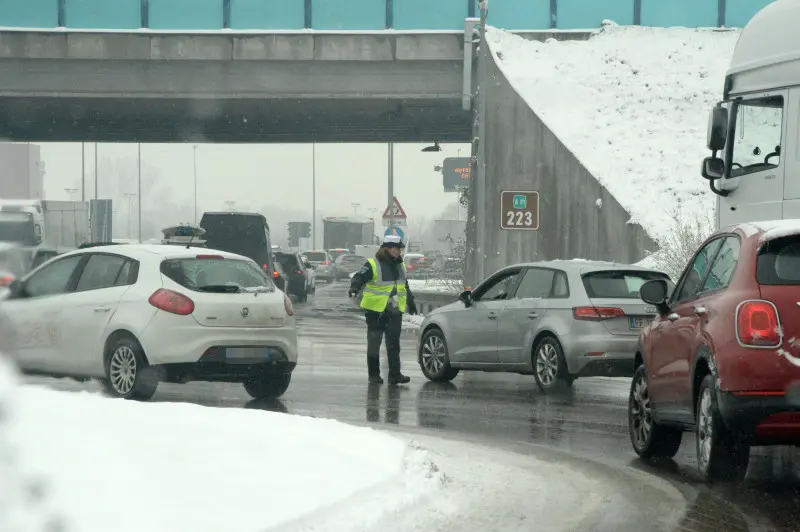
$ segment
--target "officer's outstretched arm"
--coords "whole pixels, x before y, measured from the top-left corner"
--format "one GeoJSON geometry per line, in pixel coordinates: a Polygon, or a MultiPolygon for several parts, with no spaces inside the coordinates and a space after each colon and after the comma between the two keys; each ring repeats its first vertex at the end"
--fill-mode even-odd
{"type": "Polygon", "coordinates": [[[367,282],[372,279],[373,274],[371,266],[369,262],[366,262],[359,271],[354,274],[351,280],[349,292],[354,294],[359,292],[367,282]]]}

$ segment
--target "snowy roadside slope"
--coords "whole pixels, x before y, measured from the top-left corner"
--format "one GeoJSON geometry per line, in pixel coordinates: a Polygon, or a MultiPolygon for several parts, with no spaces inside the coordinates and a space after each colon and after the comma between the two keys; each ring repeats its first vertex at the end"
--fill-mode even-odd
{"type": "Polygon", "coordinates": [[[721,97],[725,74],[740,31],[706,29],[623,27],[607,24],[588,41],[534,42],[494,28],[489,29],[488,38],[495,61],[512,86],[549,128],[631,215],[631,222],[638,223],[656,240],[671,227],[672,213],[679,207],[683,216],[707,216],[714,211],[714,197],[700,173],[701,160],[709,154],[705,147],[708,111],[721,97]]]}
{"type": "Polygon", "coordinates": [[[360,500],[374,488],[391,494],[396,504],[376,509],[355,523],[363,526],[422,497],[434,497],[444,477],[431,462],[427,452],[387,434],[334,421],[255,410],[212,408],[180,403],[142,403],[106,398],[96,394],[63,392],[17,383],[7,366],[0,367],[0,406],[5,414],[0,425],[0,528],[3,532],[45,532],[42,523],[53,516],[62,521],[66,531],[107,532],[110,526],[116,532],[173,532],[178,530],[260,532],[303,518],[317,523],[317,512],[332,505],[361,507],[360,500]],[[39,481],[46,495],[41,502],[31,502],[31,481],[39,481]]]}

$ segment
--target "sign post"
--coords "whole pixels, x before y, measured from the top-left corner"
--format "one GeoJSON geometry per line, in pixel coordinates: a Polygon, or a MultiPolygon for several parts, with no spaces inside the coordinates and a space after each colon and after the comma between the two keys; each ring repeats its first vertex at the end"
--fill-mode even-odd
{"type": "Polygon", "coordinates": [[[539,229],[539,193],[536,191],[502,191],[500,204],[501,208],[501,229],[508,230],[518,230],[535,231],[539,229]]]}
{"type": "Polygon", "coordinates": [[[398,199],[394,196],[392,206],[385,210],[382,216],[383,224],[390,227],[397,226],[407,226],[407,218],[406,214],[400,205],[398,199]]]}

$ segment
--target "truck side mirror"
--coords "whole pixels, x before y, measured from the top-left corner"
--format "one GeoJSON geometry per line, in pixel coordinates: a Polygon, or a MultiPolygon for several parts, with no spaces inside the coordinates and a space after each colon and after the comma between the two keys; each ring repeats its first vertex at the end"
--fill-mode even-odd
{"type": "Polygon", "coordinates": [[[725,164],[723,160],[717,157],[708,157],[703,160],[701,175],[708,180],[713,180],[720,179],[724,176],[725,164]]]}
{"type": "Polygon", "coordinates": [[[710,111],[707,135],[707,146],[709,150],[716,151],[724,149],[727,137],[728,121],[728,109],[718,104],[710,111]]]}

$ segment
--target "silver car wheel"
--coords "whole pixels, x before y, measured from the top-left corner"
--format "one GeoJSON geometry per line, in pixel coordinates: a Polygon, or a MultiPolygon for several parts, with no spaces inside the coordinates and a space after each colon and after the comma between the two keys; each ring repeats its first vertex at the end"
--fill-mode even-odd
{"type": "Polygon", "coordinates": [[[446,349],[443,341],[438,335],[430,335],[423,346],[422,353],[422,362],[425,369],[432,375],[438,375],[443,370],[446,359],[446,349]]]}
{"type": "Polygon", "coordinates": [[[134,351],[128,346],[122,345],[115,350],[111,356],[109,363],[109,376],[112,387],[118,393],[123,396],[129,394],[133,388],[137,375],[137,363],[134,351]]]}
{"type": "Polygon", "coordinates": [[[559,359],[555,347],[549,343],[545,343],[538,350],[536,358],[536,373],[542,385],[548,386],[554,383],[557,377],[559,368],[559,359]]]}
{"type": "Polygon", "coordinates": [[[633,427],[634,437],[638,448],[644,447],[647,443],[652,431],[652,412],[646,378],[642,375],[634,384],[630,406],[630,414],[633,427]]]}
{"type": "Polygon", "coordinates": [[[698,461],[702,470],[706,469],[711,459],[711,451],[713,443],[713,421],[711,392],[707,387],[702,393],[698,410],[698,429],[697,433],[698,443],[698,461]]]}

